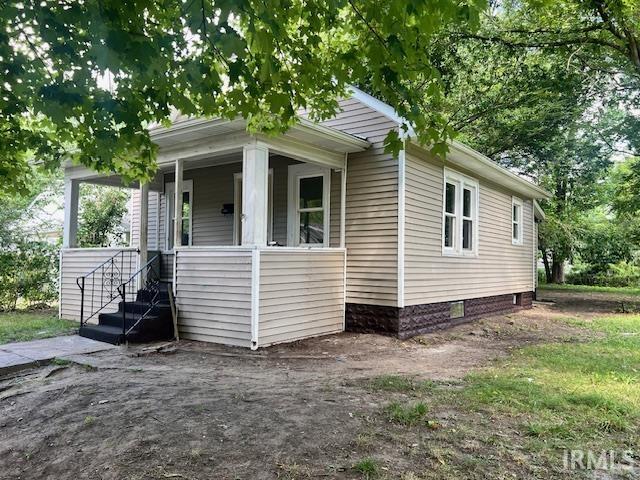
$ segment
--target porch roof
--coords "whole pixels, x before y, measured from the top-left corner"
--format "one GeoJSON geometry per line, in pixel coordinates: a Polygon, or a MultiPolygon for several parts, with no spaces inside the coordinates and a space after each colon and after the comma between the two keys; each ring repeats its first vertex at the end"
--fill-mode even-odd
{"type": "MultiPolygon", "coordinates": [[[[201,141],[213,138],[242,140],[252,138],[265,141],[265,143],[279,143],[282,139],[304,144],[335,153],[343,154],[363,151],[370,147],[370,143],[366,140],[329,127],[323,126],[300,117],[297,123],[291,126],[284,134],[273,136],[258,133],[253,135],[248,134],[246,121],[240,117],[233,120],[216,118],[212,119],[183,117],[178,119],[169,127],[155,127],[150,129],[150,135],[153,141],[160,147],[161,151],[196,144],[201,141]]],[[[162,164],[162,155],[158,161],[162,164]]]]}

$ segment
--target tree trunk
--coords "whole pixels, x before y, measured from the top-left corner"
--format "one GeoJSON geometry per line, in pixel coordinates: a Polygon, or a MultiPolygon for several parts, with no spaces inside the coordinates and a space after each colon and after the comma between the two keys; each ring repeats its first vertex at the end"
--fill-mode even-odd
{"type": "Polygon", "coordinates": [[[552,273],[551,268],[546,250],[542,250],[542,257],[545,270],[546,283],[552,283],[552,273]]]}
{"type": "Polygon", "coordinates": [[[557,261],[554,259],[552,267],[552,279],[551,283],[560,284],[564,283],[564,261],[557,261]]]}

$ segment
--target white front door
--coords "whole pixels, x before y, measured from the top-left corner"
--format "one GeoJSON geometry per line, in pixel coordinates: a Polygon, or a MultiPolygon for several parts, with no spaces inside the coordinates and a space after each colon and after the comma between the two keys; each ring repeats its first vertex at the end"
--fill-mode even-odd
{"type": "Polygon", "coordinates": [[[329,247],[330,180],[331,176],[331,170],[311,164],[298,164],[289,166],[288,175],[288,246],[329,247]]]}

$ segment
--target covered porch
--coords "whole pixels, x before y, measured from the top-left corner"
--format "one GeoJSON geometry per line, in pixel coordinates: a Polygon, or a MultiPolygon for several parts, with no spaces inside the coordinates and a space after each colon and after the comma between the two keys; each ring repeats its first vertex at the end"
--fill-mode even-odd
{"type": "MultiPolygon", "coordinates": [[[[300,123],[281,136],[248,135],[244,121],[200,120],[187,119],[175,123],[171,128],[152,130],[152,138],[160,147],[159,172],[151,183],[136,186],[131,235],[136,267],[140,268],[156,257],[160,260],[159,273],[163,281],[170,282],[177,308],[180,337],[254,348],[344,330],[345,264],[345,220],[347,157],[349,153],[365,150],[370,145],[364,140],[308,122],[300,123]]],[[[74,236],[77,229],[77,188],[80,181],[97,181],[85,171],[70,167],[66,176],[64,246],[61,258],[61,317],[79,317],[77,291],[73,286],[83,266],[97,265],[113,251],[76,248],[74,236]]],[[[98,181],[118,182],[116,178],[99,177],[98,181]]],[[[120,281],[131,271],[122,271],[120,281]]]]}

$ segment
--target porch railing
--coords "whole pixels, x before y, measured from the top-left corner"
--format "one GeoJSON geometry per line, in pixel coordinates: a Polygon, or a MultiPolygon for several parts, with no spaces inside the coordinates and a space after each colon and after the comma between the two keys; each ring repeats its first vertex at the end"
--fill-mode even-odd
{"type": "Polygon", "coordinates": [[[155,255],[144,265],[135,272],[125,281],[118,286],[118,292],[122,301],[122,333],[125,340],[128,334],[138,326],[142,320],[148,316],[160,302],[163,291],[160,276],[160,255],[155,255]],[[132,318],[131,322],[127,323],[127,317],[132,318]]]}
{"type": "Polygon", "coordinates": [[[131,272],[137,261],[138,250],[121,250],[89,272],[76,278],[76,283],[80,290],[80,327],[121,297],[118,288],[125,280],[125,272],[131,272]]]}

